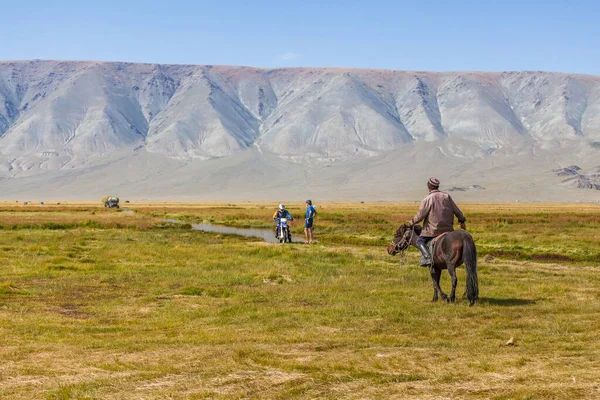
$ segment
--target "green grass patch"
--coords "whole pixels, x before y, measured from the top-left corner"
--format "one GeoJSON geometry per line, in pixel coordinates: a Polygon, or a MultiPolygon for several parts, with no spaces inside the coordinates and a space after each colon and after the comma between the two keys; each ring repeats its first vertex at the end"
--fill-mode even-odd
{"type": "Polygon", "coordinates": [[[204,292],[205,291],[201,288],[197,287],[188,287],[181,289],[179,293],[183,295],[192,296],[201,296],[204,292]]]}

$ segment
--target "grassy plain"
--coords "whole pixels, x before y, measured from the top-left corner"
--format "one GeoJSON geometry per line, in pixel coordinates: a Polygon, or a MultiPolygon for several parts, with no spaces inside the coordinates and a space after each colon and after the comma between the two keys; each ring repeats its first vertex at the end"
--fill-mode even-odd
{"type": "MultiPolygon", "coordinates": [[[[40,206],[0,205],[0,398],[34,399],[369,398],[567,399],[600,397],[600,344],[597,339],[600,328],[600,207],[596,205],[502,204],[462,204],[479,251],[480,302],[470,309],[463,298],[455,304],[429,303],[433,291],[427,271],[417,266],[417,251],[410,251],[403,267],[383,249],[397,226],[415,213],[418,205],[381,203],[351,204],[326,203],[320,206],[315,229],[318,245],[271,245],[252,238],[209,234],[163,223],[165,217],[246,227],[269,227],[275,204],[170,204],[126,204],[137,213],[118,212],[87,204],[40,206]]],[[[289,204],[293,216],[303,214],[302,204],[289,204]]],[[[464,290],[464,270],[459,271],[459,294],[464,290]]],[[[441,287],[448,291],[450,279],[444,274],[441,287]]],[[[303,231],[300,222],[293,227],[296,235],[303,231]]]]}

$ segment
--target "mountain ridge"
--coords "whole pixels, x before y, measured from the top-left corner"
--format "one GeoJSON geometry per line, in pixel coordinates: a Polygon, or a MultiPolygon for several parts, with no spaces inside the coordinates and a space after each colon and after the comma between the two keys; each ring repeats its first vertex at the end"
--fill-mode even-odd
{"type": "Polygon", "coordinates": [[[407,70],[388,68],[349,67],[339,66],[288,66],[266,67],[247,65],[205,64],[169,63],[143,62],[100,60],[71,60],[49,59],[18,59],[14,60],[0,60],[0,64],[15,63],[76,63],[99,64],[117,64],[170,67],[195,67],[224,68],[242,68],[268,71],[289,70],[317,70],[321,69],[345,71],[349,70],[362,71],[382,71],[431,74],[450,74],[454,73],[463,74],[486,74],[537,73],[566,75],[578,77],[590,77],[595,78],[600,77],[599,75],[584,73],[574,73],[562,71],[538,70],[495,70],[491,71],[483,70],[448,70],[444,71],[434,70],[407,70]]]}
{"type": "MultiPolygon", "coordinates": [[[[500,153],[508,162],[518,156],[524,169],[542,159],[548,159],[547,173],[570,164],[582,164],[591,169],[600,151],[600,76],[534,71],[512,72],[439,72],[317,67],[271,68],[88,61],[62,61],[22,60],[0,62],[0,178],[13,182],[18,189],[18,179],[46,173],[75,170],[85,174],[92,168],[149,153],[152,160],[172,159],[187,163],[201,163],[220,158],[238,157],[250,151],[254,157],[274,157],[282,160],[288,171],[294,163],[308,163],[323,166],[317,173],[327,175],[329,163],[369,167],[388,154],[411,154],[410,163],[421,164],[422,152],[435,152],[446,163],[436,167],[458,172],[465,163],[484,164],[500,153]]],[[[595,187],[593,175],[579,178],[578,186],[595,187]]]]}

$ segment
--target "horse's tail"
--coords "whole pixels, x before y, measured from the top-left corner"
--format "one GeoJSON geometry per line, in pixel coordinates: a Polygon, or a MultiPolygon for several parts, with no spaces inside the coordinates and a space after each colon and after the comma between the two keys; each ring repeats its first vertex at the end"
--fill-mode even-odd
{"type": "Polygon", "coordinates": [[[472,305],[479,299],[478,294],[477,260],[476,248],[472,236],[467,234],[463,240],[463,261],[466,271],[466,289],[467,297],[472,305]]]}

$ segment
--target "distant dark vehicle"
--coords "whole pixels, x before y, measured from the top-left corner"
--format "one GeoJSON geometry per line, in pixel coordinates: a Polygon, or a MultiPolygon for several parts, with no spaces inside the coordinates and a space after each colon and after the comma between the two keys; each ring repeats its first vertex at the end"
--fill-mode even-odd
{"type": "Polygon", "coordinates": [[[106,196],[102,198],[102,202],[106,208],[119,208],[119,199],[118,197],[110,196],[106,196]]]}

